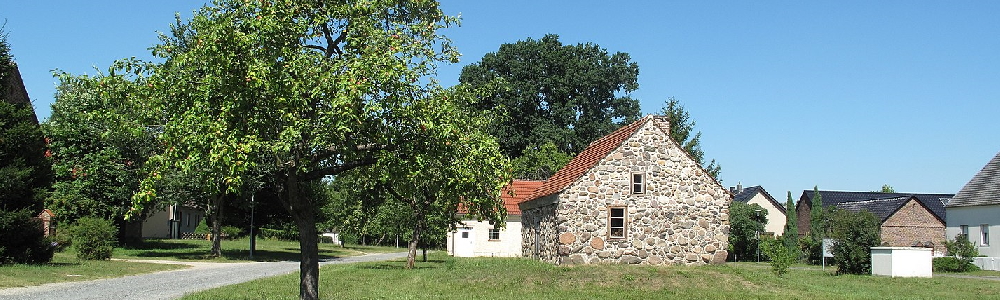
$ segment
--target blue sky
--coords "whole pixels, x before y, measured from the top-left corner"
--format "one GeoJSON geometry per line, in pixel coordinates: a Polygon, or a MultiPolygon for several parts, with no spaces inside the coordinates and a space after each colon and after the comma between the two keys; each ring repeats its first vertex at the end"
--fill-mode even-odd
{"type": "MultiPolygon", "coordinates": [[[[706,156],[721,162],[724,185],[761,185],[781,202],[789,189],[797,199],[802,190],[818,185],[821,189],[861,191],[875,190],[887,183],[901,192],[956,193],[1000,148],[1000,1],[725,1],[443,1],[442,8],[449,14],[462,14],[462,26],[445,31],[464,55],[460,64],[440,66],[438,78],[446,85],[455,84],[462,66],[475,62],[504,43],[556,33],[564,43],[593,42],[613,52],[628,52],[640,68],[639,89],[630,95],[640,100],[644,114],[657,113],[668,96],[676,97],[686,106],[701,133],[706,156]]],[[[147,48],[157,42],[156,31],[166,31],[176,11],[186,18],[205,1],[4,1],[0,5],[0,19],[7,19],[6,30],[28,91],[41,118],[48,117],[55,84],[49,70],[59,69],[76,74],[95,74],[95,67],[104,71],[114,59],[129,57],[150,58],[147,48]]]]}

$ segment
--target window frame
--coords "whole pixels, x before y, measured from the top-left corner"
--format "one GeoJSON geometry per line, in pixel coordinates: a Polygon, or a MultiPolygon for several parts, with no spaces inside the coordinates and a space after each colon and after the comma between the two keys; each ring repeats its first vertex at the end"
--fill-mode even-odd
{"type": "Polygon", "coordinates": [[[986,247],[990,246],[989,245],[989,224],[981,224],[980,227],[980,238],[981,246],[986,247]]]}
{"type": "Polygon", "coordinates": [[[608,240],[623,240],[627,239],[628,235],[628,210],[626,206],[609,206],[608,213],[608,240]],[[621,226],[614,226],[614,219],[621,219],[621,226]],[[619,236],[614,234],[616,228],[621,228],[621,233],[619,236]],[[621,216],[615,217],[615,210],[621,210],[621,216]]]}
{"type": "Polygon", "coordinates": [[[645,194],[646,190],[646,174],[641,172],[633,172],[630,176],[629,182],[630,194],[636,195],[645,194]],[[636,178],[640,179],[637,182],[636,178]],[[638,186],[638,191],[636,190],[638,186]]]}
{"type": "Polygon", "coordinates": [[[491,241],[499,241],[500,239],[500,229],[495,227],[488,229],[488,240],[491,241]]]}
{"type": "Polygon", "coordinates": [[[966,240],[969,240],[969,226],[967,225],[960,225],[960,234],[963,235],[966,240]]]}

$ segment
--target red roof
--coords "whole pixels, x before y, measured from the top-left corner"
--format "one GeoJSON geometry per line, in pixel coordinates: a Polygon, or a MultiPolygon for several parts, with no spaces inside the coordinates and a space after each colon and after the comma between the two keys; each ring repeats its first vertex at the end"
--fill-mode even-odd
{"type": "Polygon", "coordinates": [[[607,135],[593,142],[565,166],[554,174],[525,201],[529,201],[549,195],[560,192],[581,177],[585,172],[593,167],[636,132],[643,124],[652,119],[652,116],[646,116],[607,135]]]}
{"type": "MultiPolygon", "coordinates": [[[[537,189],[545,183],[545,181],[515,180],[501,189],[501,199],[502,199],[508,215],[522,215],[518,204],[529,198],[535,191],[537,189]]],[[[457,212],[463,214],[468,212],[465,206],[460,204],[457,212]]]]}
{"type": "Polygon", "coordinates": [[[503,200],[508,215],[522,215],[518,204],[528,199],[540,187],[546,182],[544,181],[515,180],[509,185],[504,187],[502,191],[501,197],[503,200]],[[514,193],[511,195],[511,191],[514,193]]]}

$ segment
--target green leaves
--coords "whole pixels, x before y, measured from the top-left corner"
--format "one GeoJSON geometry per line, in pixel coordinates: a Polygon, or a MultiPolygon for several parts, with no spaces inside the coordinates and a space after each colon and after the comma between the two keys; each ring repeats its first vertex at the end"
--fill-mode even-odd
{"type": "Polygon", "coordinates": [[[638,101],[627,96],[637,88],[638,67],[626,53],[609,53],[595,44],[562,45],[557,35],[547,35],[540,40],[528,39],[500,46],[497,52],[487,54],[477,63],[464,67],[460,79],[461,84],[486,91],[486,95],[474,107],[481,110],[496,110],[507,117],[491,125],[490,132],[502,142],[501,146],[507,157],[519,157],[526,147],[552,142],[563,152],[575,154],[583,150],[589,143],[638,118],[639,114],[638,101]]]}

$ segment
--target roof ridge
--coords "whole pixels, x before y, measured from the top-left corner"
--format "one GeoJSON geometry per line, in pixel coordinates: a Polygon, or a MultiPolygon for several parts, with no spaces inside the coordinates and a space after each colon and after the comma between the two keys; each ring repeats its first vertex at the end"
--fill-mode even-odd
{"type": "Polygon", "coordinates": [[[645,124],[652,120],[652,115],[647,115],[604,136],[589,144],[588,146],[554,174],[530,196],[523,203],[559,192],[563,190],[572,183],[619,147],[633,135],[645,124]]]}

